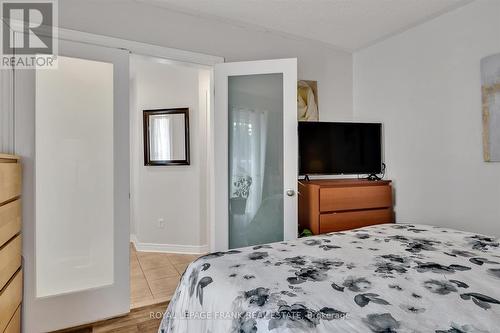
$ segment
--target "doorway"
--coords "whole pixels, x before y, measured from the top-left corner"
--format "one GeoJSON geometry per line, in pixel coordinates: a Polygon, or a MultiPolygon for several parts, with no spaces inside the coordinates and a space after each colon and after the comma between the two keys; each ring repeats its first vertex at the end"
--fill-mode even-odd
{"type": "Polygon", "coordinates": [[[130,59],[130,113],[131,217],[130,276],[131,308],[135,308],[160,303],[170,300],[186,267],[199,256],[208,252],[208,175],[209,141],[211,74],[213,67],[155,57],[131,54],[130,59]],[[148,142],[153,145],[157,155],[168,155],[187,142],[190,149],[182,151],[190,156],[181,156],[190,162],[184,165],[150,165],[144,154],[148,142]],[[166,111],[176,109],[186,110],[188,123],[171,121],[168,117],[152,126],[144,115],[144,110],[166,111]]]}

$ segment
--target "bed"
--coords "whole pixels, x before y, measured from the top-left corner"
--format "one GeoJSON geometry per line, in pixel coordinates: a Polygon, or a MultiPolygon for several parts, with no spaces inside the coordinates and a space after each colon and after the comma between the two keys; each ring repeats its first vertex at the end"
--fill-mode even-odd
{"type": "Polygon", "coordinates": [[[499,240],[492,237],[432,226],[411,224],[384,224],[344,232],[340,232],[209,254],[198,259],[187,268],[162,320],[159,333],[185,333],[324,332],[428,332],[449,333],[472,332],[500,332],[500,253],[499,240]]]}

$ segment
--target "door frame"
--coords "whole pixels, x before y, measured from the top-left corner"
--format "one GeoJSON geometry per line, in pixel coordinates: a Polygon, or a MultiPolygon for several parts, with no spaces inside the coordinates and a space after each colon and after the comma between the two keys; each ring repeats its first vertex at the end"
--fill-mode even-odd
{"type": "MultiPolygon", "coordinates": [[[[148,56],[186,63],[190,63],[209,67],[211,72],[210,81],[211,87],[210,102],[208,108],[209,125],[206,140],[208,146],[206,174],[207,186],[207,198],[209,202],[206,213],[208,220],[206,226],[206,240],[209,244],[210,234],[210,226],[214,217],[213,207],[210,203],[214,202],[213,193],[214,176],[213,138],[214,116],[214,73],[213,69],[215,65],[224,62],[224,58],[220,57],[144,43],[67,29],[58,28],[58,39],[68,41],[110,48],[125,50],[138,55],[148,56]]],[[[29,205],[23,205],[23,215],[28,223],[23,223],[24,240],[23,245],[23,256],[28,257],[28,261],[34,264],[35,256],[35,222],[34,224],[35,214],[33,207],[29,205]]],[[[24,187],[33,188],[34,184],[34,166],[29,166],[23,169],[24,187]]],[[[15,103],[9,103],[5,106],[2,102],[2,116],[17,118],[15,103]]],[[[1,84],[1,93],[7,96],[13,96],[15,92],[15,79],[9,79],[9,84],[1,84]]],[[[14,123],[14,127],[11,134],[13,139],[6,143],[7,150],[14,152],[18,150],[14,123]]],[[[25,290],[35,290],[36,286],[35,276],[25,279],[25,290]]],[[[29,137],[23,139],[24,143],[34,139],[34,124],[30,124],[33,130],[29,137]]],[[[29,195],[29,200],[35,200],[34,193],[29,195]]],[[[33,99],[27,100],[28,104],[34,103],[34,94],[33,99]]],[[[29,316],[23,315],[23,322],[29,316]]],[[[34,275],[34,266],[30,270],[34,275]]],[[[24,327],[32,327],[24,323],[24,327]]],[[[24,299],[29,295],[23,295],[24,299]]],[[[80,324],[86,324],[83,320],[80,324]]],[[[24,115],[20,114],[21,120],[24,115]]],[[[27,306],[22,309],[26,311],[27,306]]],[[[20,145],[24,145],[21,140],[20,145]]],[[[36,301],[35,297],[32,301],[36,301]]],[[[131,148],[129,143],[128,148],[131,148]]]]}
{"type": "Polygon", "coordinates": [[[297,214],[298,210],[297,197],[298,158],[295,163],[290,164],[286,163],[288,156],[287,151],[298,151],[297,118],[296,104],[297,96],[297,58],[292,58],[280,59],[226,63],[215,66],[215,88],[218,95],[215,99],[215,107],[214,152],[215,162],[213,205],[215,213],[210,225],[210,249],[218,251],[228,250],[229,238],[228,227],[221,228],[220,223],[229,223],[228,157],[229,146],[228,135],[228,77],[232,76],[283,73],[283,136],[289,140],[284,148],[283,175],[284,217],[283,234],[284,240],[292,240],[297,238],[298,229],[297,214]],[[285,193],[288,189],[293,190],[295,195],[291,198],[287,198],[285,193]],[[286,111],[293,114],[285,117],[286,111]]]}

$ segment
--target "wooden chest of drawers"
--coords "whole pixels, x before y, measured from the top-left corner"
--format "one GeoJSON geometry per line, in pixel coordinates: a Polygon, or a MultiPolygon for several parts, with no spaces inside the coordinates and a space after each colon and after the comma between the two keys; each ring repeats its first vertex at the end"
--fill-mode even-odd
{"type": "Polygon", "coordinates": [[[23,280],[21,252],[22,252],[21,231],[21,203],[20,199],[21,191],[21,166],[18,158],[11,155],[0,154],[0,332],[9,333],[19,333],[21,329],[21,309],[23,280]]]}
{"type": "Polygon", "coordinates": [[[393,222],[393,206],[391,181],[372,181],[353,179],[336,179],[334,180],[315,180],[299,182],[299,225],[303,228],[308,228],[315,234],[325,233],[352,229],[370,225],[393,222]]]}

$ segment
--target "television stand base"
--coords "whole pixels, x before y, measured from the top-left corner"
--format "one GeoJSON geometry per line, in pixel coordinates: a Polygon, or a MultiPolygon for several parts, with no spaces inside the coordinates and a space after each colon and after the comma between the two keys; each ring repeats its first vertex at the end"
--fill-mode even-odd
{"type": "Polygon", "coordinates": [[[375,174],[371,174],[366,177],[366,179],[370,181],[379,181],[383,179],[375,174]]]}

